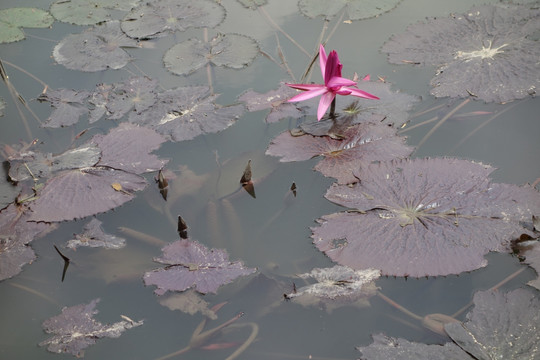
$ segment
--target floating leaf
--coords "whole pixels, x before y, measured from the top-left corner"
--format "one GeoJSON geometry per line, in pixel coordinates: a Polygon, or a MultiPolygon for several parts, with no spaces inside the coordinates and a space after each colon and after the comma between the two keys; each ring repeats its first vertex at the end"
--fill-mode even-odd
{"type": "Polygon", "coordinates": [[[131,77],[130,79],[124,82],[114,84],[106,105],[106,107],[110,114],[107,118],[112,119],[121,119],[128,111],[132,110],[139,114],[154,104],[156,100],[156,95],[155,90],[157,86],[157,81],[144,77],[131,77]]]}
{"type": "Polygon", "coordinates": [[[129,37],[143,39],[164,36],[168,32],[182,31],[194,27],[198,28],[203,27],[213,28],[221,23],[225,17],[225,10],[222,5],[210,0],[185,0],[181,1],[169,0],[158,0],[150,2],[146,2],[135,8],[122,20],[122,29],[129,37]]]}
{"type": "Polygon", "coordinates": [[[95,247],[101,247],[109,249],[118,249],[125,246],[125,239],[109,234],[105,233],[101,227],[101,221],[94,217],[91,221],[84,226],[82,235],[76,234],[74,239],[68,241],[66,246],[71,249],[75,249],[80,246],[95,247]]]}
{"type": "Polygon", "coordinates": [[[489,166],[463,160],[447,158],[435,158],[394,161],[368,165],[355,174],[362,180],[353,186],[333,185],[324,196],[330,201],[352,209],[352,211],[332,214],[320,219],[321,227],[312,228],[314,243],[333,260],[356,269],[376,268],[381,269],[383,275],[408,276],[416,277],[455,274],[483,267],[487,263],[483,256],[490,251],[509,251],[510,241],[525,233],[533,234],[520,223],[529,220],[532,214],[540,213],[540,194],[532,187],[490,183],[488,176],[494,169],[489,166]]]}
{"type": "Polygon", "coordinates": [[[45,320],[42,325],[46,332],[54,334],[54,336],[40,343],[39,346],[46,346],[49,351],[55,353],[67,353],[79,357],[83,357],[85,348],[96,343],[97,339],[104,338],[118,338],[125,330],[142,325],[143,321],[136,322],[125,320],[109,325],[103,325],[92,317],[99,312],[94,308],[100,299],[95,299],[87,304],[82,304],[70,307],[64,307],[61,314],[45,320]]]}
{"type": "Polygon", "coordinates": [[[41,223],[28,223],[28,214],[20,214],[24,209],[12,204],[0,212],[0,280],[11,278],[19,273],[24,265],[32,262],[36,257],[34,252],[28,244],[33,240],[53,229],[52,225],[41,223]]]}
{"type": "Polygon", "coordinates": [[[64,38],[53,50],[53,56],[56,61],[69,69],[90,72],[105,70],[109,68],[114,69],[118,69],[124,66],[131,60],[131,56],[122,49],[124,47],[136,47],[138,43],[134,40],[129,38],[122,32],[118,21],[108,21],[95,26],[87,30],[80,34],[71,34],[64,38]]]}
{"type": "Polygon", "coordinates": [[[134,192],[144,189],[147,180],[137,175],[106,167],[92,167],[88,168],[66,171],[49,180],[41,191],[39,198],[31,203],[32,214],[29,220],[50,222],[77,219],[107,211],[119,206],[133,198],[134,192]],[[112,186],[113,183],[119,183],[125,191],[115,191],[112,186]]]}
{"type": "Polygon", "coordinates": [[[219,95],[210,93],[210,88],[203,86],[176,88],[159,93],[156,102],[153,106],[139,114],[132,112],[129,117],[130,122],[147,126],[166,136],[170,136],[173,141],[190,140],[201,134],[218,132],[232,125],[237,118],[242,114],[244,108],[240,105],[224,106],[217,105],[213,102],[219,95]]]}
{"type": "Polygon", "coordinates": [[[335,0],[331,1],[323,0],[299,0],[299,7],[302,14],[311,18],[319,16],[323,16],[326,18],[330,18],[341,12],[343,8],[345,8],[350,20],[356,20],[365,19],[378,16],[396,7],[400,0],[335,0]]]}
{"type": "Polygon", "coordinates": [[[432,88],[431,93],[437,97],[466,97],[473,96],[488,102],[505,102],[533,95],[540,84],[538,76],[538,58],[540,58],[540,49],[537,42],[527,37],[540,29],[540,10],[522,6],[483,5],[473,8],[463,15],[435,18],[422,23],[409,26],[403,34],[395,35],[382,47],[382,51],[388,53],[388,61],[395,64],[408,63],[423,65],[433,65],[437,67],[437,74],[431,81],[432,88]]]}
{"type": "Polygon", "coordinates": [[[142,174],[148,172],[156,171],[162,168],[168,162],[165,160],[160,160],[157,156],[149,153],[158,148],[165,141],[164,137],[155,132],[154,130],[127,123],[122,123],[118,127],[114,128],[106,135],[95,135],[90,142],[97,145],[101,149],[102,155],[98,165],[102,166],[106,166],[135,174],[142,174]]]}
{"type": "Polygon", "coordinates": [[[381,334],[373,336],[374,343],[366,347],[357,347],[362,354],[361,359],[367,360],[440,359],[537,359],[540,354],[538,346],[540,339],[540,334],[537,330],[540,325],[540,302],[537,296],[529,290],[518,289],[507,293],[503,293],[496,291],[483,291],[475,293],[473,301],[475,306],[468,314],[465,322],[452,322],[444,325],[444,329],[454,342],[442,345],[428,345],[415,343],[402,339],[394,339],[381,334]]]}
{"type": "Polygon", "coordinates": [[[293,136],[287,131],[282,133],[272,140],[266,152],[267,155],[280,156],[282,162],[308,160],[317,156],[325,156],[314,168],[324,175],[336,178],[342,184],[358,182],[358,178],[353,173],[362,164],[368,164],[374,161],[383,161],[407,157],[413,149],[405,144],[405,138],[396,136],[396,130],[387,126],[367,123],[362,123],[350,127],[341,135],[342,140],[333,139],[327,136],[322,137],[309,135],[293,136]]]}
{"type": "Polygon", "coordinates": [[[59,89],[57,90],[49,89],[43,93],[36,99],[41,102],[49,102],[54,109],[54,110],[43,126],[48,127],[55,128],[72,125],[78,122],[80,116],[88,113],[88,109],[84,106],[84,102],[90,93],[86,91],[79,91],[67,89],[59,89]]]}
{"type": "Polygon", "coordinates": [[[188,314],[193,315],[198,312],[212,320],[216,320],[217,316],[215,312],[210,309],[207,302],[202,299],[200,295],[193,290],[189,290],[182,293],[175,293],[163,298],[159,298],[159,303],[164,306],[165,306],[171,310],[179,310],[183,312],[188,314]]]}
{"type": "Polygon", "coordinates": [[[6,23],[16,27],[41,28],[45,28],[49,27],[53,24],[54,20],[50,13],[44,10],[36,8],[31,8],[19,7],[17,8],[11,8],[0,10],[0,22],[6,23]]]}
{"type": "Polygon", "coordinates": [[[262,94],[256,92],[252,90],[246,92],[239,96],[238,100],[244,102],[249,112],[267,109],[272,109],[266,117],[266,122],[271,123],[276,122],[284,118],[299,118],[305,115],[301,109],[297,107],[297,104],[287,102],[290,98],[296,94],[297,92],[283,83],[281,83],[279,88],[262,94]]]}
{"type": "Polygon", "coordinates": [[[144,278],[145,285],[156,285],[155,294],[162,295],[168,291],[183,291],[193,286],[199,293],[216,293],[218,288],[222,285],[230,282],[237,277],[248,275],[256,271],[256,269],[250,268],[245,268],[241,262],[229,262],[227,251],[218,249],[209,249],[196,241],[184,239],[181,239],[162,248],[163,256],[153,260],[166,265],[165,267],[145,273],[144,278]]]}
{"type": "Polygon", "coordinates": [[[267,0],[237,0],[240,4],[246,8],[253,9],[255,9],[266,4],[267,4],[267,0]]]}
{"type": "Polygon", "coordinates": [[[168,70],[178,75],[189,75],[209,63],[219,66],[238,69],[248,66],[252,62],[259,52],[257,42],[248,36],[236,34],[219,34],[209,42],[203,42],[197,39],[190,39],[174,46],[166,52],[163,59],[164,63],[168,70]]]}
{"type": "Polygon", "coordinates": [[[89,104],[90,103],[88,120],[90,124],[91,124],[101,119],[108,111],[106,106],[112,90],[113,86],[106,84],[98,84],[95,89],[91,94],[88,100],[89,104]]]}
{"type": "Polygon", "coordinates": [[[31,151],[27,153],[21,158],[9,158],[9,177],[13,183],[30,179],[34,180],[40,178],[47,178],[56,172],[63,170],[76,169],[84,167],[90,167],[96,165],[100,159],[101,153],[100,149],[94,144],[87,144],[75,149],[69,150],[61,154],[57,155],[37,153],[31,151]]]}
{"type": "Polygon", "coordinates": [[[56,19],[60,21],[77,25],[93,25],[110,19],[109,11],[105,9],[103,5],[99,5],[95,1],[79,0],[59,0],[51,4],[50,11],[56,19]]]}
{"type": "Polygon", "coordinates": [[[353,270],[344,266],[337,265],[331,268],[316,268],[308,273],[297,275],[302,279],[314,278],[318,282],[300,288],[295,292],[284,295],[288,299],[302,297],[298,300],[304,305],[309,305],[324,306],[330,312],[337,307],[354,303],[360,300],[365,300],[376,294],[376,288],[373,282],[380,276],[380,271],[374,269],[360,270],[353,270]]]}

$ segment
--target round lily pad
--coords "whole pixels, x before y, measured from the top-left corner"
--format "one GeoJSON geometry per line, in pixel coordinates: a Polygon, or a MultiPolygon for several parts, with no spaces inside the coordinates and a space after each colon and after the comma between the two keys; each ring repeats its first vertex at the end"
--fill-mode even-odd
{"type": "Polygon", "coordinates": [[[109,12],[102,6],[92,1],[84,0],[59,0],[51,4],[50,11],[58,21],[79,25],[92,25],[106,20],[110,18],[109,12]]]}
{"type": "Polygon", "coordinates": [[[168,70],[179,75],[187,75],[192,73],[209,63],[220,66],[238,69],[246,66],[250,64],[258,54],[259,49],[256,41],[251,38],[244,35],[234,34],[219,34],[209,42],[203,42],[197,39],[190,39],[174,46],[165,53],[163,61],[168,70]]]}
{"type": "Polygon", "coordinates": [[[8,23],[12,25],[20,27],[39,28],[45,28],[51,26],[54,20],[50,13],[44,10],[36,8],[8,8],[0,11],[0,21],[8,23]]]}

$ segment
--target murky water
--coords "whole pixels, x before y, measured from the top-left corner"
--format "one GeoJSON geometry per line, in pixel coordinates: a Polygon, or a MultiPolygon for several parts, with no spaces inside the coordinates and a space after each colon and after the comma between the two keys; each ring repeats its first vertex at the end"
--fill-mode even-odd
{"type": "MultiPolygon", "coordinates": [[[[445,342],[444,338],[433,334],[377,298],[373,299],[370,307],[347,306],[329,313],[313,307],[307,308],[283,300],[282,294],[291,291],[293,275],[333,264],[311,244],[310,228],[318,217],[342,209],[322,198],[331,180],[312,170],[315,162],[281,163],[263,154],[272,138],[290,126],[287,120],[268,125],[264,121],[266,111],[245,114],[235,125],[220,133],[200,136],[190,141],[164,144],[157,153],[170,160],[169,169],[185,166],[199,176],[205,190],[183,196],[168,209],[174,220],[180,214],[188,221],[191,236],[208,246],[227,249],[232,259],[242,259],[247,266],[258,268],[261,275],[240,279],[203,298],[211,304],[228,301],[219,313],[219,319],[208,323],[207,329],[227,320],[242,310],[246,314],[237,324],[256,323],[259,330],[257,339],[239,359],[295,359],[299,358],[350,359],[359,356],[354,347],[371,343],[370,334],[383,332],[389,335],[427,343],[445,342]],[[264,177],[264,181],[256,185],[256,200],[241,191],[224,205],[214,200],[224,195],[214,190],[218,175],[216,154],[222,164],[235,164],[234,183],[240,176],[247,159],[260,159],[253,162],[254,177],[264,177]],[[292,201],[285,196],[293,180],[298,185],[298,196],[292,201]]],[[[57,230],[31,244],[39,258],[16,277],[0,282],[0,359],[68,358],[72,356],[51,354],[36,345],[47,338],[41,327],[43,320],[60,313],[61,308],[101,298],[96,318],[103,323],[119,322],[121,313],[135,320],[145,319],[144,325],[126,332],[118,339],[101,341],[86,350],[86,359],[150,359],[162,356],[185,347],[202,316],[172,311],[159,304],[152,287],[145,287],[142,280],[143,272],[159,267],[151,258],[160,255],[160,247],[126,235],[119,228],[127,228],[146,233],[168,242],[177,240],[176,226],[162,212],[164,206],[151,175],[146,175],[151,184],[132,201],[110,212],[98,215],[106,232],[126,237],[129,244],[122,250],[81,249],[68,254],[73,260],[64,282],[60,281],[63,264],[52,244],[60,246],[81,230],[87,220],[61,223],[57,230]]],[[[538,176],[540,145],[539,99],[522,101],[487,125],[456,149],[454,147],[489,116],[475,116],[449,121],[439,128],[414,155],[419,157],[455,156],[491,164],[499,169],[492,176],[495,181],[517,184],[532,183],[538,176]]],[[[346,78],[355,72],[383,77],[401,91],[423,97],[417,111],[449,102],[429,95],[429,81],[433,75],[434,68],[389,65],[379,48],[391,35],[424,18],[462,12],[483,1],[404,0],[397,8],[376,18],[339,25],[326,48],[338,50],[346,78]]],[[[88,73],[67,70],[51,58],[52,47],[68,33],[80,33],[81,27],[55,22],[51,30],[26,29],[27,40],[0,46],[0,56],[37,76],[52,88],[93,89],[97,83],[121,81],[141,71],[158,81],[163,88],[207,83],[206,71],[201,70],[187,77],[176,76],[164,70],[161,58],[164,51],[176,43],[192,37],[202,37],[202,30],[190,30],[153,41],[155,49],[127,50],[136,60],[122,70],[88,73]]],[[[521,267],[517,259],[505,254],[489,254],[487,267],[470,273],[433,279],[380,279],[377,284],[385,294],[417,314],[442,313],[451,314],[470,301],[474,292],[491,287],[521,267]]],[[[233,103],[238,95],[248,89],[264,92],[276,88],[279,80],[289,80],[285,71],[260,54],[252,65],[242,71],[219,68],[213,70],[213,86],[221,104],[233,103]]],[[[275,30],[258,12],[244,9],[234,0],[222,0],[228,11],[226,19],[217,31],[248,34],[257,40],[262,50],[277,58],[275,30]]],[[[269,0],[266,10],[275,22],[308,50],[315,51],[323,21],[299,16],[295,0],[269,0]]],[[[28,121],[32,137],[39,139],[42,152],[60,153],[70,146],[72,137],[90,126],[85,119],[70,128],[43,129],[30,117],[28,121]]],[[[14,144],[29,137],[8,91],[1,85],[0,96],[8,103],[0,122],[0,142],[14,144]]],[[[49,116],[50,106],[34,101],[43,89],[37,82],[10,66],[5,65],[11,80],[42,121],[49,116]]],[[[281,47],[293,72],[300,77],[309,59],[279,33],[281,47]]],[[[223,359],[233,352],[235,348],[220,350],[195,350],[183,355],[187,359],[223,359]]],[[[232,329],[215,342],[243,342],[249,335],[250,325],[232,329]]],[[[499,111],[507,105],[470,102],[462,112],[499,111]]],[[[31,6],[47,9],[50,1],[2,1],[0,7],[31,6]]],[[[432,127],[430,123],[407,133],[409,144],[416,145],[432,127]]],[[[102,120],[90,127],[86,139],[117,125],[111,121],[102,120]]],[[[507,288],[520,287],[536,275],[530,268],[508,284],[507,288]]],[[[413,118],[411,125],[427,120],[431,114],[413,118]]],[[[319,82],[317,68],[313,80],[319,82]]],[[[222,176],[219,181],[232,181],[222,176]]]]}

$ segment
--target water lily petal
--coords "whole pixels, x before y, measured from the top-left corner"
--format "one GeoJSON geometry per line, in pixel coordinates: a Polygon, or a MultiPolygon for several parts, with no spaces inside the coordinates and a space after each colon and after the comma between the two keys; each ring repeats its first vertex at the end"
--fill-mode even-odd
{"type": "Polygon", "coordinates": [[[307,91],[294,96],[290,99],[289,98],[288,102],[302,101],[316,97],[320,95],[322,95],[328,92],[327,88],[323,86],[317,89],[307,91]]]}
{"type": "Polygon", "coordinates": [[[321,69],[323,80],[325,77],[325,72],[327,60],[327,55],[325,51],[324,47],[321,43],[320,45],[319,52],[320,69],[321,69]]]}
{"type": "Polygon", "coordinates": [[[343,95],[343,96],[350,95],[352,93],[352,89],[345,87],[343,87],[336,91],[332,91],[336,94],[343,95]]]}
{"type": "Polygon", "coordinates": [[[353,88],[349,88],[351,91],[351,95],[363,98],[370,99],[379,100],[379,97],[376,96],[362,90],[353,88]]]}
{"type": "Polygon", "coordinates": [[[353,86],[357,84],[355,81],[348,79],[342,77],[334,76],[326,83],[324,84],[329,88],[336,88],[344,86],[353,86]]]}
{"type": "Polygon", "coordinates": [[[325,83],[328,87],[328,82],[332,80],[335,77],[341,77],[341,71],[342,65],[339,61],[339,58],[337,53],[334,49],[328,56],[326,63],[325,73],[324,77],[325,83]]]}
{"type": "Polygon", "coordinates": [[[324,85],[320,84],[292,84],[286,83],[286,85],[292,88],[302,90],[311,90],[321,88],[326,88],[324,85]]]}
{"type": "Polygon", "coordinates": [[[331,92],[324,93],[321,97],[318,108],[317,115],[318,121],[323,117],[327,110],[330,105],[334,99],[335,98],[335,94],[331,92]]]}

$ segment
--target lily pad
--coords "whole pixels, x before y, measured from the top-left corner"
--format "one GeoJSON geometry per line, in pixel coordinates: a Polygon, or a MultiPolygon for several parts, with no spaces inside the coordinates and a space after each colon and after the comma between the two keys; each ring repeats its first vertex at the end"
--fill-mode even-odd
{"type": "Polygon", "coordinates": [[[315,245],[332,259],[340,264],[357,269],[377,268],[381,270],[383,275],[422,277],[455,274],[480,268],[487,264],[484,255],[490,251],[506,252],[510,250],[510,242],[523,234],[533,234],[522,226],[522,222],[530,221],[532,214],[540,213],[540,194],[532,187],[490,183],[488,176],[494,169],[489,166],[464,160],[445,158],[402,160],[368,165],[355,174],[362,180],[353,186],[333,185],[324,196],[329,200],[352,210],[328,215],[319,220],[321,226],[312,228],[315,245]]]}
{"type": "Polygon", "coordinates": [[[158,148],[165,141],[164,137],[154,131],[154,130],[127,123],[123,123],[113,129],[106,135],[96,135],[91,139],[91,143],[97,144],[101,151],[100,166],[105,166],[135,174],[140,174],[160,170],[167,162],[167,160],[161,160],[155,155],[150,153],[158,148]]]}
{"type": "Polygon", "coordinates": [[[156,100],[156,93],[157,81],[146,77],[133,77],[124,82],[114,84],[106,105],[109,114],[108,119],[120,119],[131,110],[132,110],[139,114],[154,104],[156,100]]]}
{"type": "Polygon", "coordinates": [[[104,232],[101,226],[102,222],[95,218],[94,218],[84,226],[82,234],[76,234],[74,239],[68,241],[66,246],[69,248],[74,249],[81,246],[92,247],[101,247],[109,249],[118,249],[125,246],[125,239],[109,234],[104,232]]]}
{"type": "Polygon", "coordinates": [[[194,28],[206,27],[211,28],[215,27],[221,23],[225,17],[225,11],[224,7],[215,1],[207,0],[185,0],[181,1],[169,0],[158,0],[150,2],[146,2],[135,8],[122,20],[122,30],[129,36],[133,38],[143,39],[159,37],[165,35],[169,32],[184,31],[189,28],[194,28]]]}
{"type": "Polygon", "coordinates": [[[84,102],[90,94],[89,92],[83,90],[57,89],[59,90],[49,89],[43,93],[36,99],[41,102],[49,102],[54,109],[44,125],[44,127],[48,127],[55,128],[72,125],[78,122],[80,117],[88,113],[88,109],[84,106],[84,102]]]}
{"type": "Polygon", "coordinates": [[[109,68],[114,69],[118,69],[123,67],[131,60],[131,56],[122,49],[125,47],[137,47],[137,42],[124,34],[121,29],[118,21],[108,21],[95,26],[79,34],[71,34],[64,38],[53,50],[53,56],[56,61],[69,69],[90,72],[101,71],[109,68]]]}
{"type": "Polygon", "coordinates": [[[529,290],[518,289],[507,293],[503,293],[496,291],[483,291],[475,293],[473,301],[475,306],[468,314],[465,322],[452,322],[444,325],[444,329],[454,342],[450,342],[443,345],[429,345],[416,343],[401,339],[395,339],[381,334],[372,336],[374,341],[370,346],[356,348],[362,353],[361,359],[365,360],[448,359],[461,359],[465,360],[484,359],[537,359],[540,355],[538,344],[540,340],[540,334],[537,330],[540,325],[540,302],[537,296],[529,290]]]}
{"type": "MultiPolygon", "coordinates": [[[[340,306],[353,304],[361,300],[365,301],[376,294],[377,289],[373,282],[380,276],[380,271],[374,269],[360,270],[354,270],[345,266],[337,265],[331,268],[316,268],[308,273],[297,275],[301,278],[305,279],[314,278],[317,282],[300,288],[295,292],[284,295],[288,299],[294,299],[304,305],[314,305],[319,307],[323,307],[329,312],[340,306]]],[[[367,306],[367,302],[363,305],[367,306]]]]}
{"type": "Polygon", "coordinates": [[[308,17],[313,18],[319,16],[323,16],[326,18],[330,18],[341,12],[343,8],[345,8],[350,20],[356,20],[365,19],[378,16],[396,7],[400,0],[335,0],[331,1],[323,0],[299,0],[299,6],[301,13],[308,17]]]}
{"type": "Polygon", "coordinates": [[[45,28],[49,27],[54,23],[54,19],[48,11],[36,8],[29,8],[19,7],[17,8],[11,8],[0,10],[0,21],[17,27],[40,28],[45,28]]]}
{"type": "Polygon", "coordinates": [[[265,93],[258,93],[252,90],[247,91],[240,96],[239,96],[238,100],[245,103],[247,110],[251,112],[260,110],[271,109],[270,113],[266,117],[265,119],[267,123],[273,123],[285,118],[291,118],[296,119],[305,115],[304,111],[300,108],[297,107],[297,103],[289,103],[288,100],[298,92],[283,83],[281,83],[279,88],[265,93]]]}
{"type": "Polygon", "coordinates": [[[405,144],[405,138],[396,136],[396,130],[387,126],[376,124],[363,123],[349,127],[341,136],[342,140],[334,139],[327,136],[322,137],[309,135],[293,136],[287,131],[282,133],[272,140],[266,152],[267,155],[280,156],[280,162],[303,161],[318,156],[325,156],[314,168],[325,176],[337,178],[340,184],[353,183],[359,181],[354,173],[362,164],[366,165],[374,161],[383,161],[407,157],[414,150],[405,144]]]}
{"type": "Polygon", "coordinates": [[[49,351],[55,353],[67,353],[79,357],[84,357],[84,349],[91,345],[95,344],[98,339],[105,338],[119,338],[124,331],[143,324],[142,320],[137,322],[130,320],[125,320],[109,325],[105,325],[92,318],[99,312],[94,308],[100,300],[96,298],[89,303],[63,308],[61,314],[45,320],[42,325],[46,332],[54,334],[54,336],[40,343],[39,346],[46,346],[49,351]]]}
{"type": "Polygon", "coordinates": [[[215,312],[209,308],[208,303],[195,291],[191,289],[182,293],[175,293],[163,298],[159,298],[159,303],[164,306],[165,306],[171,310],[179,310],[183,312],[188,314],[193,315],[198,312],[212,320],[216,320],[217,316],[215,312]]]}
{"type": "Polygon", "coordinates": [[[251,9],[257,9],[257,8],[266,4],[267,4],[267,0],[237,0],[240,4],[246,8],[251,9]]]}
{"type": "Polygon", "coordinates": [[[178,75],[189,75],[209,63],[230,68],[239,69],[249,65],[259,53],[257,42],[248,36],[236,34],[219,34],[207,43],[197,39],[190,39],[174,46],[166,52],[163,59],[164,63],[168,70],[178,75]]]}
{"type": "Polygon", "coordinates": [[[32,202],[31,207],[32,213],[29,220],[51,222],[77,219],[107,211],[117,207],[130,200],[135,196],[134,192],[144,189],[147,183],[145,179],[138,175],[106,167],[90,167],[86,168],[66,171],[49,180],[41,191],[38,199],[32,202]]]}
{"type": "Polygon", "coordinates": [[[32,262],[36,257],[34,252],[28,244],[35,239],[45,234],[54,228],[51,224],[37,223],[27,223],[28,215],[22,213],[25,209],[12,204],[0,212],[0,280],[11,278],[19,273],[24,265],[32,262]]]}
{"type": "Polygon", "coordinates": [[[213,102],[219,95],[211,93],[209,88],[204,86],[194,86],[176,88],[159,93],[155,104],[146,110],[139,114],[132,112],[129,117],[129,121],[151,128],[175,141],[190,140],[201,134],[218,132],[232,125],[243,112],[243,105],[220,106],[213,102]]]}
{"type": "Polygon", "coordinates": [[[196,241],[185,239],[181,239],[162,248],[163,256],[153,260],[167,266],[145,273],[144,278],[145,285],[156,285],[157,289],[153,291],[158,295],[162,295],[169,291],[183,291],[194,286],[199,293],[216,293],[220,286],[227,283],[240,276],[245,276],[253,273],[257,270],[253,268],[246,268],[240,261],[230,262],[226,251],[218,249],[209,249],[196,241]]]}
{"type": "Polygon", "coordinates": [[[59,0],[51,4],[50,11],[56,19],[60,21],[77,25],[93,25],[110,19],[110,13],[103,6],[93,1],[81,0],[59,0]]]}
{"type": "Polygon", "coordinates": [[[527,38],[540,28],[540,10],[524,6],[494,5],[486,5],[473,8],[463,15],[454,15],[430,19],[426,22],[409,26],[405,32],[394,36],[382,47],[382,51],[388,53],[388,61],[397,64],[408,63],[420,65],[433,65],[437,67],[436,75],[431,81],[432,88],[431,93],[437,97],[467,97],[472,96],[488,102],[506,102],[534,95],[540,84],[540,80],[537,76],[539,69],[540,48],[537,41],[527,38]]]}

